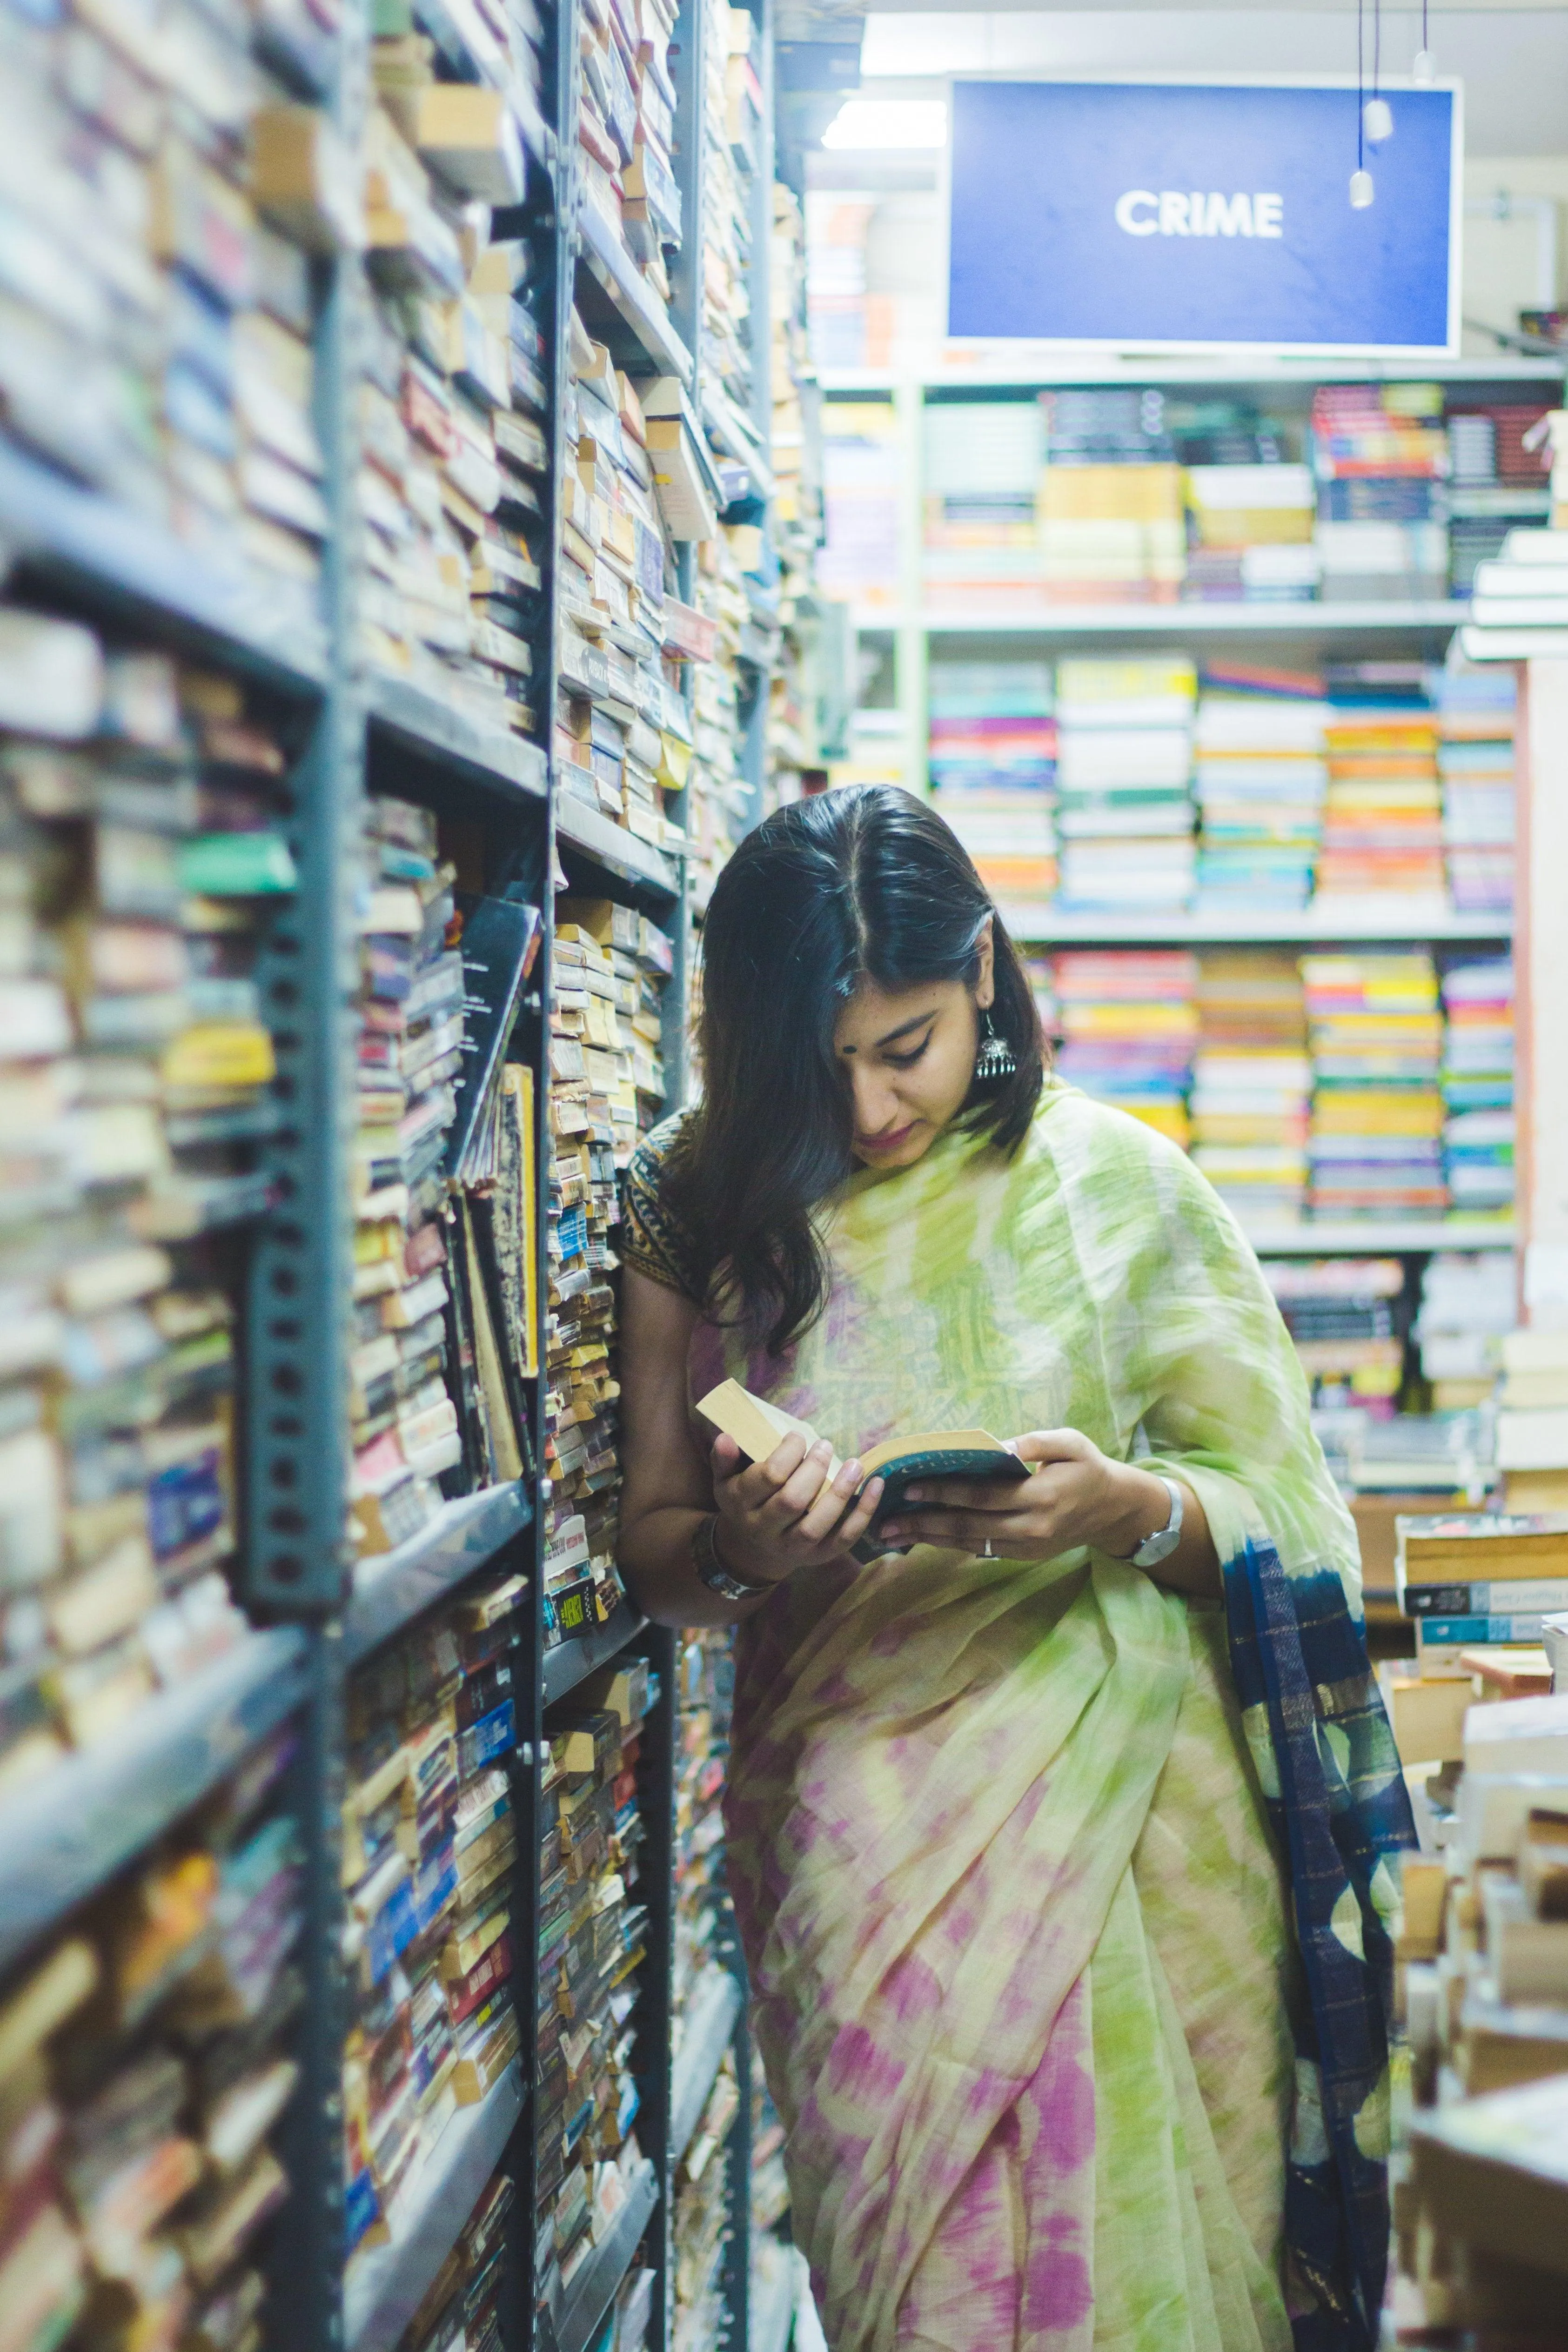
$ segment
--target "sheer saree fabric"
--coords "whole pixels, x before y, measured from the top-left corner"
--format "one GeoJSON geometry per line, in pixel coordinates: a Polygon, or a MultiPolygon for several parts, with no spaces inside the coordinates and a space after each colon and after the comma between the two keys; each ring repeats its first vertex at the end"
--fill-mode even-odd
{"type": "Polygon", "coordinates": [[[748,1353],[733,1328],[700,1325],[689,1367],[694,1396],[727,1370],[816,1426],[846,1455],[904,1430],[983,1424],[1000,1435],[1069,1424],[1122,1459],[1142,1430],[1154,1467],[1179,1473],[1201,1496],[1225,1570],[1226,1611],[1190,1606],[1131,1567],[1080,1549],[1047,1563],[987,1560],[933,1547],[797,1575],[740,1631],[728,1820],[730,1878],[749,1953],[758,2038],[784,2129],[795,2216],[834,2352],[1279,2352],[1370,2345],[1382,2288],[1391,1854],[1406,1832],[1404,1786],[1361,1645],[1356,1540],[1310,1430],[1306,1385],[1269,1293],[1226,1211],[1180,1153],[1131,1120],[1052,1086],[1013,1160],[950,1133],[911,1171],[857,1177],[825,1222],[834,1276],[826,1315],[783,1360],[748,1353]]]}

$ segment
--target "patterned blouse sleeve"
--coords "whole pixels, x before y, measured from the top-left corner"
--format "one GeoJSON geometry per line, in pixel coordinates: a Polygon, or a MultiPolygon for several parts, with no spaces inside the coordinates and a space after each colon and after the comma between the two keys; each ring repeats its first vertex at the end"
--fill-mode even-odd
{"type": "Polygon", "coordinates": [[[617,1253],[622,1262],[700,1307],[704,1302],[704,1286],[697,1271],[698,1258],[689,1231],[671,1213],[663,1197],[663,1166],[683,1123],[679,1115],[661,1123],[641,1139],[621,1179],[621,1228],[617,1253]]]}

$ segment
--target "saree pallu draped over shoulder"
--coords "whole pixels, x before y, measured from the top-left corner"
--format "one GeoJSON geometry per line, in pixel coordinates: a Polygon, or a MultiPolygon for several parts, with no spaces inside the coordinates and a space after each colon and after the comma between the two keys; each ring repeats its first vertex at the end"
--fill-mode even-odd
{"type": "Polygon", "coordinates": [[[807,2254],[832,2352],[1362,2352],[1375,2342],[1386,2252],[1387,2014],[1397,1893],[1392,1856],[1410,1838],[1406,1792],[1362,1641],[1355,1535],[1310,1433],[1305,1381],[1266,1284],[1228,1214],[1181,1153],[1131,1120],[1052,1086],[1013,1160],[951,1133],[910,1171],[855,1179],[825,1223],[834,1276],[826,1315],[783,1360],[747,1353],[732,1329],[700,1325],[690,1363],[695,1394],[727,1370],[818,1427],[847,1455],[906,1429],[983,1424],[1000,1435],[1069,1424],[1123,1459],[1142,1429],[1152,1467],[1181,1475],[1201,1497],[1224,1570],[1225,1610],[1190,1605],[1129,1565],[1082,1549],[1047,1563],[989,1560],[932,1547],[795,1576],[740,1633],[728,1822],[730,1874],[749,1955],[760,2045],[784,2126],[796,2237],[807,2254]]]}

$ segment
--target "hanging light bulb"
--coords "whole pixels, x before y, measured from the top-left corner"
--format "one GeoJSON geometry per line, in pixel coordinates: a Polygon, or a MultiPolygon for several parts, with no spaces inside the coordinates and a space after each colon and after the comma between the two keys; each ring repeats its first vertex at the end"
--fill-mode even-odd
{"type": "Polygon", "coordinates": [[[1353,209],[1364,209],[1371,206],[1374,198],[1374,190],[1372,173],[1363,168],[1359,168],[1352,174],[1349,184],[1349,201],[1353,209]]]}
{"type": "Polygon", "coordinates": [[[1374,147],[1384,142],[1393,136],[1394,128],[1394,119],[1388,101],[1380,96],[1375,96],[1366,101],[1363,110],[1363,127],[1366,142],[1374,147]]]}
{"type": "Polygon", "coordinates": [[[1413,60],[1412,78],[1420,86],[1429,86],[1436,78],[1436,62],[1428,46],[1427,14],[1426,0],[1423,0],[1421,45],[1413,60]]]}

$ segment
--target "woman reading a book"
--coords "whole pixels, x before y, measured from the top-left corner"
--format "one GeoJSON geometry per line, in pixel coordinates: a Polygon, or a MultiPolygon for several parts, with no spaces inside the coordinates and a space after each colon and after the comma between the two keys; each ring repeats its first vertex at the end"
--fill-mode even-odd
{"type": "Polygon", "coordinates": [[[842,790],[779,812],[747,837],[718,881],[706,923],[701,1105],[647,1137],[628,1173],[623,1240],[624,1561],[643,1607],[666,1622],[739,1625],[727,1847],[769,2083],[785,2126],[794,2217],[834,2352],[1323,2352],[1374,2344],[1386,2247],[1387,1999],[1395,1850],[1409,1835],[1403,1780],[1364,1654],[1354,1532],[1310,1432],[1305,1380],[1256,1260],[1206,1181],[1169,1141],[1048,1076],[1028,982],[967,856],[941,819],[899,790],[842,790]],[[1008,1442],[1027,1476],[918,1480],[887,1517],[858,1457],[903,1432],[984,1429],[1008,1442]],[[690,1409],[725,1377],[807,1426],[751,1460],[690,1409]]]}

